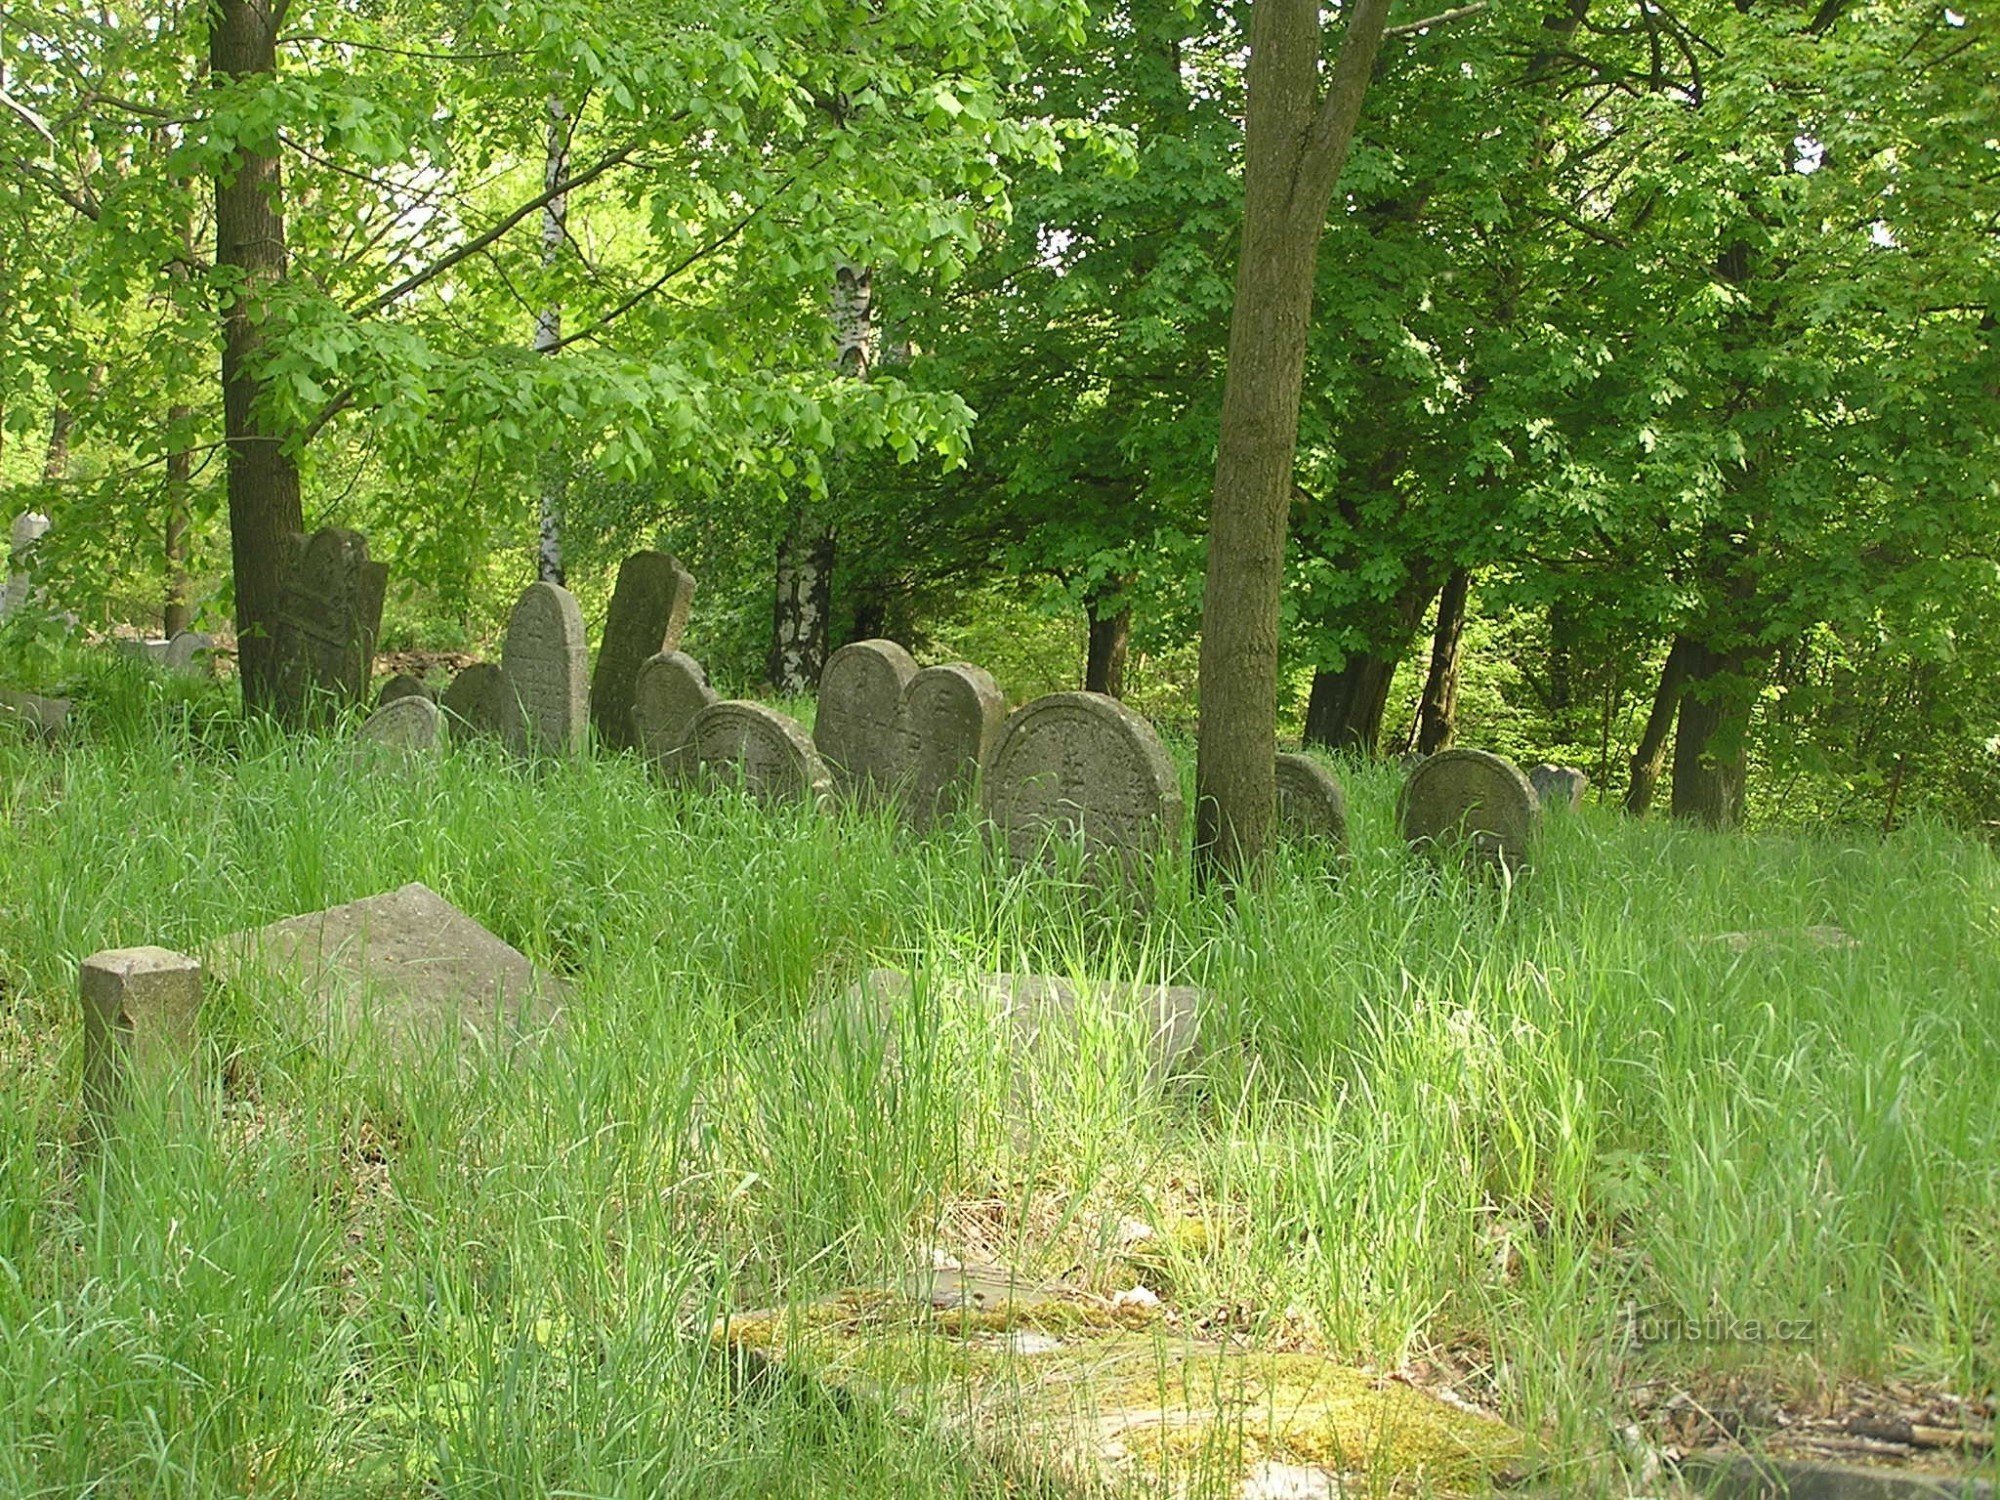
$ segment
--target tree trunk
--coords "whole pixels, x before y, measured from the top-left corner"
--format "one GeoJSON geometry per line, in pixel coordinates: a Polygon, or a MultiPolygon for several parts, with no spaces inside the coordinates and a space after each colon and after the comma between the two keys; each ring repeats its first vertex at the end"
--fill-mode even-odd
{"type": "Polygon", "coordinates": [[[1416,751],[1427,756],[1450,746],[1454,738],[1460,659],[1460,647],[1469,591],[1469,571],[1457,567],[1450,572],[1439,598],[1428,673],[1419,708],[1416,751]]]}
{"type": "Polygon", "coordinates": [[[1689,646],[1677,635],[1665,661],[1647,720],[1630,762],[1628,787],[1624,803],[1624,811],[1632,817],[1643,817],[1650,808],[1664,764],[1669,737],[1673,730],[1685,681],[1689,646]]]}
{"type": "Polygon", "coordinates": [[[41,482],[51,485],[60,484],[66,477],[69,463],[74,414],[70,407],[59,403],[53,408],[41,482]]]}
{"type": "MultiPolygon", "coordinates": [[[[187,572],[192,456],[187,444],[178,442],[166,457],[164,544],[166,574],[162,634],[169,639],[189,627],[190,619],[187,572]]],[[[191,419],[191,408],[183,403],[169,407],[167,419],[170,431],[185,432],[191,419]]]]}
{"type": "MultiPolygon", "coordinates": [[[[274,645],[280,593],[292,535],[303,530],[299,475],[280,432],[260,408],[264,380],[257,367],[265,340],[260,293],[285,275],[286,255],[278,142],[274,133],[258,143],[240,143],[215,174],[215,262],[224,277],[221,369],[227,485],[239,660],[245,708],[256,712],[279,710],[280,676],[274,645]]],[[[276,26],[283,0],[216,0],[210,19],[210,69],[219,87],[239,79],[276,74],[276,26]]]]}
{"type": "MultiPolygon", "coordinates": [[[[565,485],[565,466],[560,459],[551,459],[545,471],[540,501],[537,580],[564,586],[566,579],[563,551],[563,508],[565,485]]],[[[566,107],[559,95],[548,96],[544,191],[551,192],[568,176],[568,140],[566,107]]],[[[555,266],[566,238],[567,193],[552,196],[543,207],[541,220],[542,262],[545,269],[555,266]]],[[[551,354],[561,341],[561,305],[552,299],[537,315],[533,346],[537,353],[551,354]]]]}
{"type": "Polygon", "coordinates": [[[1317,249],[1332,189],[1347,155],[1386,20],[1390,0],[1356,0],[1323,98],[1320,86],[1320,8],[1317,0],[1255,0],[1250,27],[1244,154],[1244,205],[1211,511],[1201,647],[1196,823],[1196,850],[1207,867],[1238,875],[1263,858],[1272,841],[1275,817],[1276,685],[1282,571],[1317,249]]]}
{"type": "Polygon", "coordinates": [[[1084,690],[1122,699],[1129,646],[1131,615],[1129,605],[1121,604],[1113,611],[1106,613],[1109,601],[1117,597],[1119,590],[1114,588],[1092,598],[1088,604],[1089,628],[1084,690]]]}
{"type": "Polygon", "coordinates": [[[1755,696],[1755,685],[1745,680],[1755,661],[1746,651],[1723,653],[1691,642],[1687,655],[1685,685],[1682,692],[1673,763],[1672,813],[1675,819],[1713,828],[1732,828],[1741,823],[1747,772],[1747,732],[1755,696]]]}
{"type": "Polygon", "coordinates": [[[1400,658],[1356,651],[1340,672],[1316,671],[1309,696],[1304,731],[1306,742],[1336,751],[1350,751],[1372,758],[1378,753],[1381,729],[1400,658]]]}

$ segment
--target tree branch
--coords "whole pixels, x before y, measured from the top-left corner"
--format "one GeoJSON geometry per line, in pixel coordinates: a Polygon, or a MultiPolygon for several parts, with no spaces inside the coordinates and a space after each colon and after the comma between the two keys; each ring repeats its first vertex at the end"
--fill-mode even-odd
{"type": "Polygon", "coordinates": [[[374,298],[349,311],[358,319],[372,316],[471,257],[478,254],[524,220],[558,197],[586,184],[627,161],[636,151],[636,146],[626,146],[610,154],[583,171],[564,179],[519,207],[486,232],[463,244],[374,298]]]}
{"type": "Polygon", "coordinates": [[[1322,216],[1334,185],[1346,161],[1393,0],[1356,0],[1342,37],[1339,53],[1307,138],[1300,174],[1294,181],[1294,206],[1322,216]]]}
{"type": "Polygon", "coordinates": [[[1387,38],[1413,34],[1482,12],[1487,8],[1488,0],[1474,0],[1474,3],[1447,10],[1418,21],[1408,22],[1386,27],[1382,37],[1387,38]]]}

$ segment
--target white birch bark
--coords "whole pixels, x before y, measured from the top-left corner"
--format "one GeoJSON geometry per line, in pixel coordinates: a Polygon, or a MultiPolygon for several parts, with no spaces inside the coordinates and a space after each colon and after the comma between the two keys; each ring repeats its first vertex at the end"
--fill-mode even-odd
{"type": "MultiPolygon", "coordinates": [[[[552,462],[545,473],[540,501],[537,580],[559,584],[565,581],[562,540],[563,470],[560,462],[552,462]]],[[[548,118],[544,189],[551,192],[568,174],[567,110],[560,96],[551,93],[547,102],[548,118]]],[[[553,195],[544,206],[541,217],[542,261],[545,268],[555,265],[566,237],[567,193],[553,195]]],[[[551,300],[537,315],[533,346],[538,353],[551,353],[561,340],[561,304],[551,300]]]]}

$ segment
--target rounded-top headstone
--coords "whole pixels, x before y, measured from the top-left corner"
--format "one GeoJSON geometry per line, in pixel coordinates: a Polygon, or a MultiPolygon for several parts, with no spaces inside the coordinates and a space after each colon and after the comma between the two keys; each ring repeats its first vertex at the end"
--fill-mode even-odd
{"type": "Polygon", "coordinates": [[[1542,813],[1534,788],[1518,767],[1502,757],[1481,750],[1450,749],[1428,757],[1412,773],[1402,793],[1401,821],[1405,840],[1415,847],[1462,843],[1474,858],[1512,871],[1526,866],[1542,813]]]}
{"type": "Polygon", "coordinates": [[[445,717],[438,705],[425,695],[407,695],[392,700],[377,709],[361,726],[358,737],[364,742],[412,752],[431,751],[439,747],[445,717]]]}
{"type": "Polygon", "coordinates": [[[162,664],[170,671],[193,676],[208,676],[215,645],[213,637],[206,633],[182,629],[168,640],[161,655],[162,664]]]}
{"type": "Polygon", "coordinates": [[[908,818],[919,827],[951,813],[970,801],[983,763],[1007,718],[1007,700],[990,673],[970,663],[950,663],[922,669],[904,688],[902,713],[909,758],[904,776],[908,818]]]}
{"type": "Polygon", "coordinates": [[[509,749],[519,755],[571,755],[581,751],[586,740],[588,703],[586,634],[580,607],[568,590],[549,582],[537,582],[524,590],[511,616],[502,652],[504,737],[509,749]]]}
{"type": "Polygon", "coordinates": [[[17,551],[29,548],[49,531],[52,523],[48,516],[38,512],[29,511],[18,514],[12,521],[9,530],[10,546],[17,551]]]}
{"type": "Polygon", "coordinates": [[[1112,698],[1094,693],[1064,692],[1042,696],[1019,709],[1004,723],[983,771],[981,800],[1011,859],[1022,864],[1038,857],[1052,838],[1080,837],[1087,855],[1114,856],[1128,867],[1159,852],[1179,835],[1184,807],[1175,768],[1150,723],[1112,698]]]}
{"type": "Polygon", "coordinates": [[[846,645],[831,655],[821,676],[813,739],[841,791],[866,797],[887,797],[900,789],[911,759],[903,720],[904,690],[919,673],[916,663],[905,649],[891,640],[873,639],[846,645]]]}
{"type": "Polygon", "coordinates": [[[637,743],[632,713],[637,678],[645,663],[660,653],[676,651],[684,632],[696,583],[693,577],[674,557],[651,549],[629,555],[620,565],[591,682],[590,711],[600,744],[629,749],[637,743]]]}
{"type": "Polygon", "coordinates": [[[1344,849],[1347,839],[1347,814],[1344,790],[1337,776],[1317,758],[1303,752],[1284,752],[1277,755],[1275,768],[1278,824],[1282,835],[1300,841],[1324,840],[1344,849]]]}
{"type": "Polygon", "coordinates": [[[1588,775],[1580,769],[1544,762],[1529,768],[1526,774],[1543,808],[1558,807],[1572,809],[1580,805],[1588,786],[1588,775]]]}
{"type": "Polygon", "coordinates": [[[804,801],[820,806],[831,795],[832,785],[826,766],[802,727],[787,715],[753,702],[731,700],[713,703],[695,715],[682,751],[685,771],[733,784],[761,800],[774,803],[804,801]]]}
{"type": "Polygon", "coordinates": [[[434,700],[434,693],[419,677],[408,673],[399,673],[392,676],[384,683],[377,696],[377,708],[383,707],[400,699],[411,697],[421,697],[434,700]]]}
{"type": "Polygon", "coordinates": [[[636,745],[662,776],[671,779],[680,772],[691,725],[702,710],[718,702],[718,695],[710,688],[700,662],[678,650],[661,652],[642,664],[634,684],[631,717],[636,745]]]}
{"type": "Polygon", "coordinates": [[[466,732],[489,735],[500,735],[503,722],[502,708],[505,683],[500,667],[493,663],[477,662],[468,665],[455,676],[442,695],[441,706],[453,725],[466,732]]]}

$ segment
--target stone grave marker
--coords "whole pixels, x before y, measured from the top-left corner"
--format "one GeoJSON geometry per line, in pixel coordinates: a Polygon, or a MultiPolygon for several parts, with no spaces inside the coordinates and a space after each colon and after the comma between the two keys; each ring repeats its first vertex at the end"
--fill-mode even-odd
{"type": "Polygon", "coordinates": [[[692,657],[677,650],[660,652],[641,665],[634,685],[632,711],[635,743],[661,776],[670,780],[681,774],[689,732],[697,714],[720,700],[708,685],[703,667],[692,657]]]}
{"type": "Polygon", "coordinates": [[[525,589],[513,611],[505,639],[501,667],[505,682],[502,695],[503,735],[510,750],[521,756],[577,754],[585,745],[588,713],[587,650],[583,619],[576,600],[564,587],[539,581],[525,589]]]}
{"type": "Polygon", "coordinates": [[[160,660],[165,669],[171,673],[193,677],[209,677],[212,672],[212,659],[215,648],[214,638],[207,633],[184,630],[177,633],[166,641],[160,660]]]}
{"type": "Polygon", "coordinates": [[[499,736],[503,731],[505,679],[498,665],[476,661],[458,672],[441,697],[440,703],[455,732],[499,736]]]}
{"type": "Polygon", "coordinates": [[[437,695],[420,677],[409,673],[397,673],[386,680],[378,692],[376,702],[378,710],[397,700],[410,697],[420,697],[435,701],[437,695]]]}
{"type": "Polygon", "coordinates": [[[1178,838],[1184,810],[1177,772],[1151,725],[1116,700],[1097,694],[1063,691],[1034,700],[1006,719],[983,770],[982,803],[1010,858],[1018,865],[1038,858],[1051,838],[1079,836],[1090,858],[1114,857],[1130,874],[1138,863],[1162,851],[1178,838]]]}
{"type": "Polygon", "coordinates": [[[426,695],[407,695],[385,702],[361,726],[357,738],[364,744],[415,754],[435,751],[440,747],[444,724],[444,711],[426,695]]]}
{"type": "Polygon", "coordinates": [[[197,959],[154,946],[102,951],[84,960],[78,973],[84,1025],[83,1089],[87,1111],[101,1122],[114,1111],[133,1081],[190,1064],[196,1055],[196,1020],[204,994],[202,966],[197,959]]]}
{"type": "Polygon", "coordinates": [[[1302,752],[1281,752],[1276,759],[1277,822],[1282,836],[1301,842],[1323,840],[1342,850],[1347,844],[1347,816],[1344,789],[1333,771],[1312,755],[1302,752]]]}
{"type": "Polygon", "coordinates": [[[833,791],[830,776],[811,740],[796,720],[760,704],[744,701],[720,701],[702,709],[692,720],[681,752],[685,771],[738,786],[758,799],[772,803],[803,801],[823,806],[833,791]]]}
{"type": "Polygon", "coordinates": [[[18,726],[33,737],[51,743],[61,737],[67,728],[71,704],[71,699],[52,697],[14,689],[0,688],[0,725],[10,724],[18,726]]]}
{"type": "Polygon", "coordinates": [[[1580,806],[1588,786],[1588,775],[1580,769],[1543,762],[1530,768],[1526,774],[1544,809],[1559,806],[1569,810],[1580,806]]]}
{"type": "Polygon", "coordinates": [[[50,517],[33,511],[18,514],[9,525],[10,552],[9,569],[4,588],[0,588],[0,618],[5,618],[23,607],[33,594],[32,567],[32,554],[35,543],[51,529],[50,517]]]}
{"type": "Polygon", "coordinates": [[[223,977],[240,982],[261,976],[298,989],[308,1003],[303,1020],[327,1037],[378,1046],[391,1053],[468,1041],[476,1045],[510,1046],[557,1023],[568,988],[427,887],[415,881],[398,889],[221,938],[210,949],[211,966],[223,977]]]}
{"type": "Polygon", "coordinates": [[[1474,749],[1450,749],[1428,757],[1411,773],[1402,793],[1401,821],[1404,838],[1414,849],[1463,842],[1470,856],[1484,864],[1515,872],[1527,865],[1542,813],[1534,788],[1517,766],[1502,757],[1474,749]]]}
{"type": "Polygon", "coordinates": [[[308,536],[292,535],[290,557],[281,586],[274,637],[284,712],[295,717],[315,713],[314,699],[328,697],[340,705],[366,702],[388,575],[387,566],[369,560],[366,538],[343,528],[323,528],[308,536]]]}
{"type": "Polygon", "coordinates": [[[637,679],[644,665],[657,655],[677,650],[683,635],[695,587],[694,577],[671,555],[649,550],[630,554],[621,565],[607,615],[590,689],[590,711],[600,744],[629,750],[639,743],[632,716],[637,679]]]}
{"type": "Polygon", "coordinates": [[[893,641],[873,640],[850,644],[833,655],[822,677],[813,737],[840,789],[865,800],[899,798],[909,822],[923,827],[967,802],[985,757],[1006,717],[1005,699],[990,674],[971,664],[957,663],[922,669],[893,641]]]}

